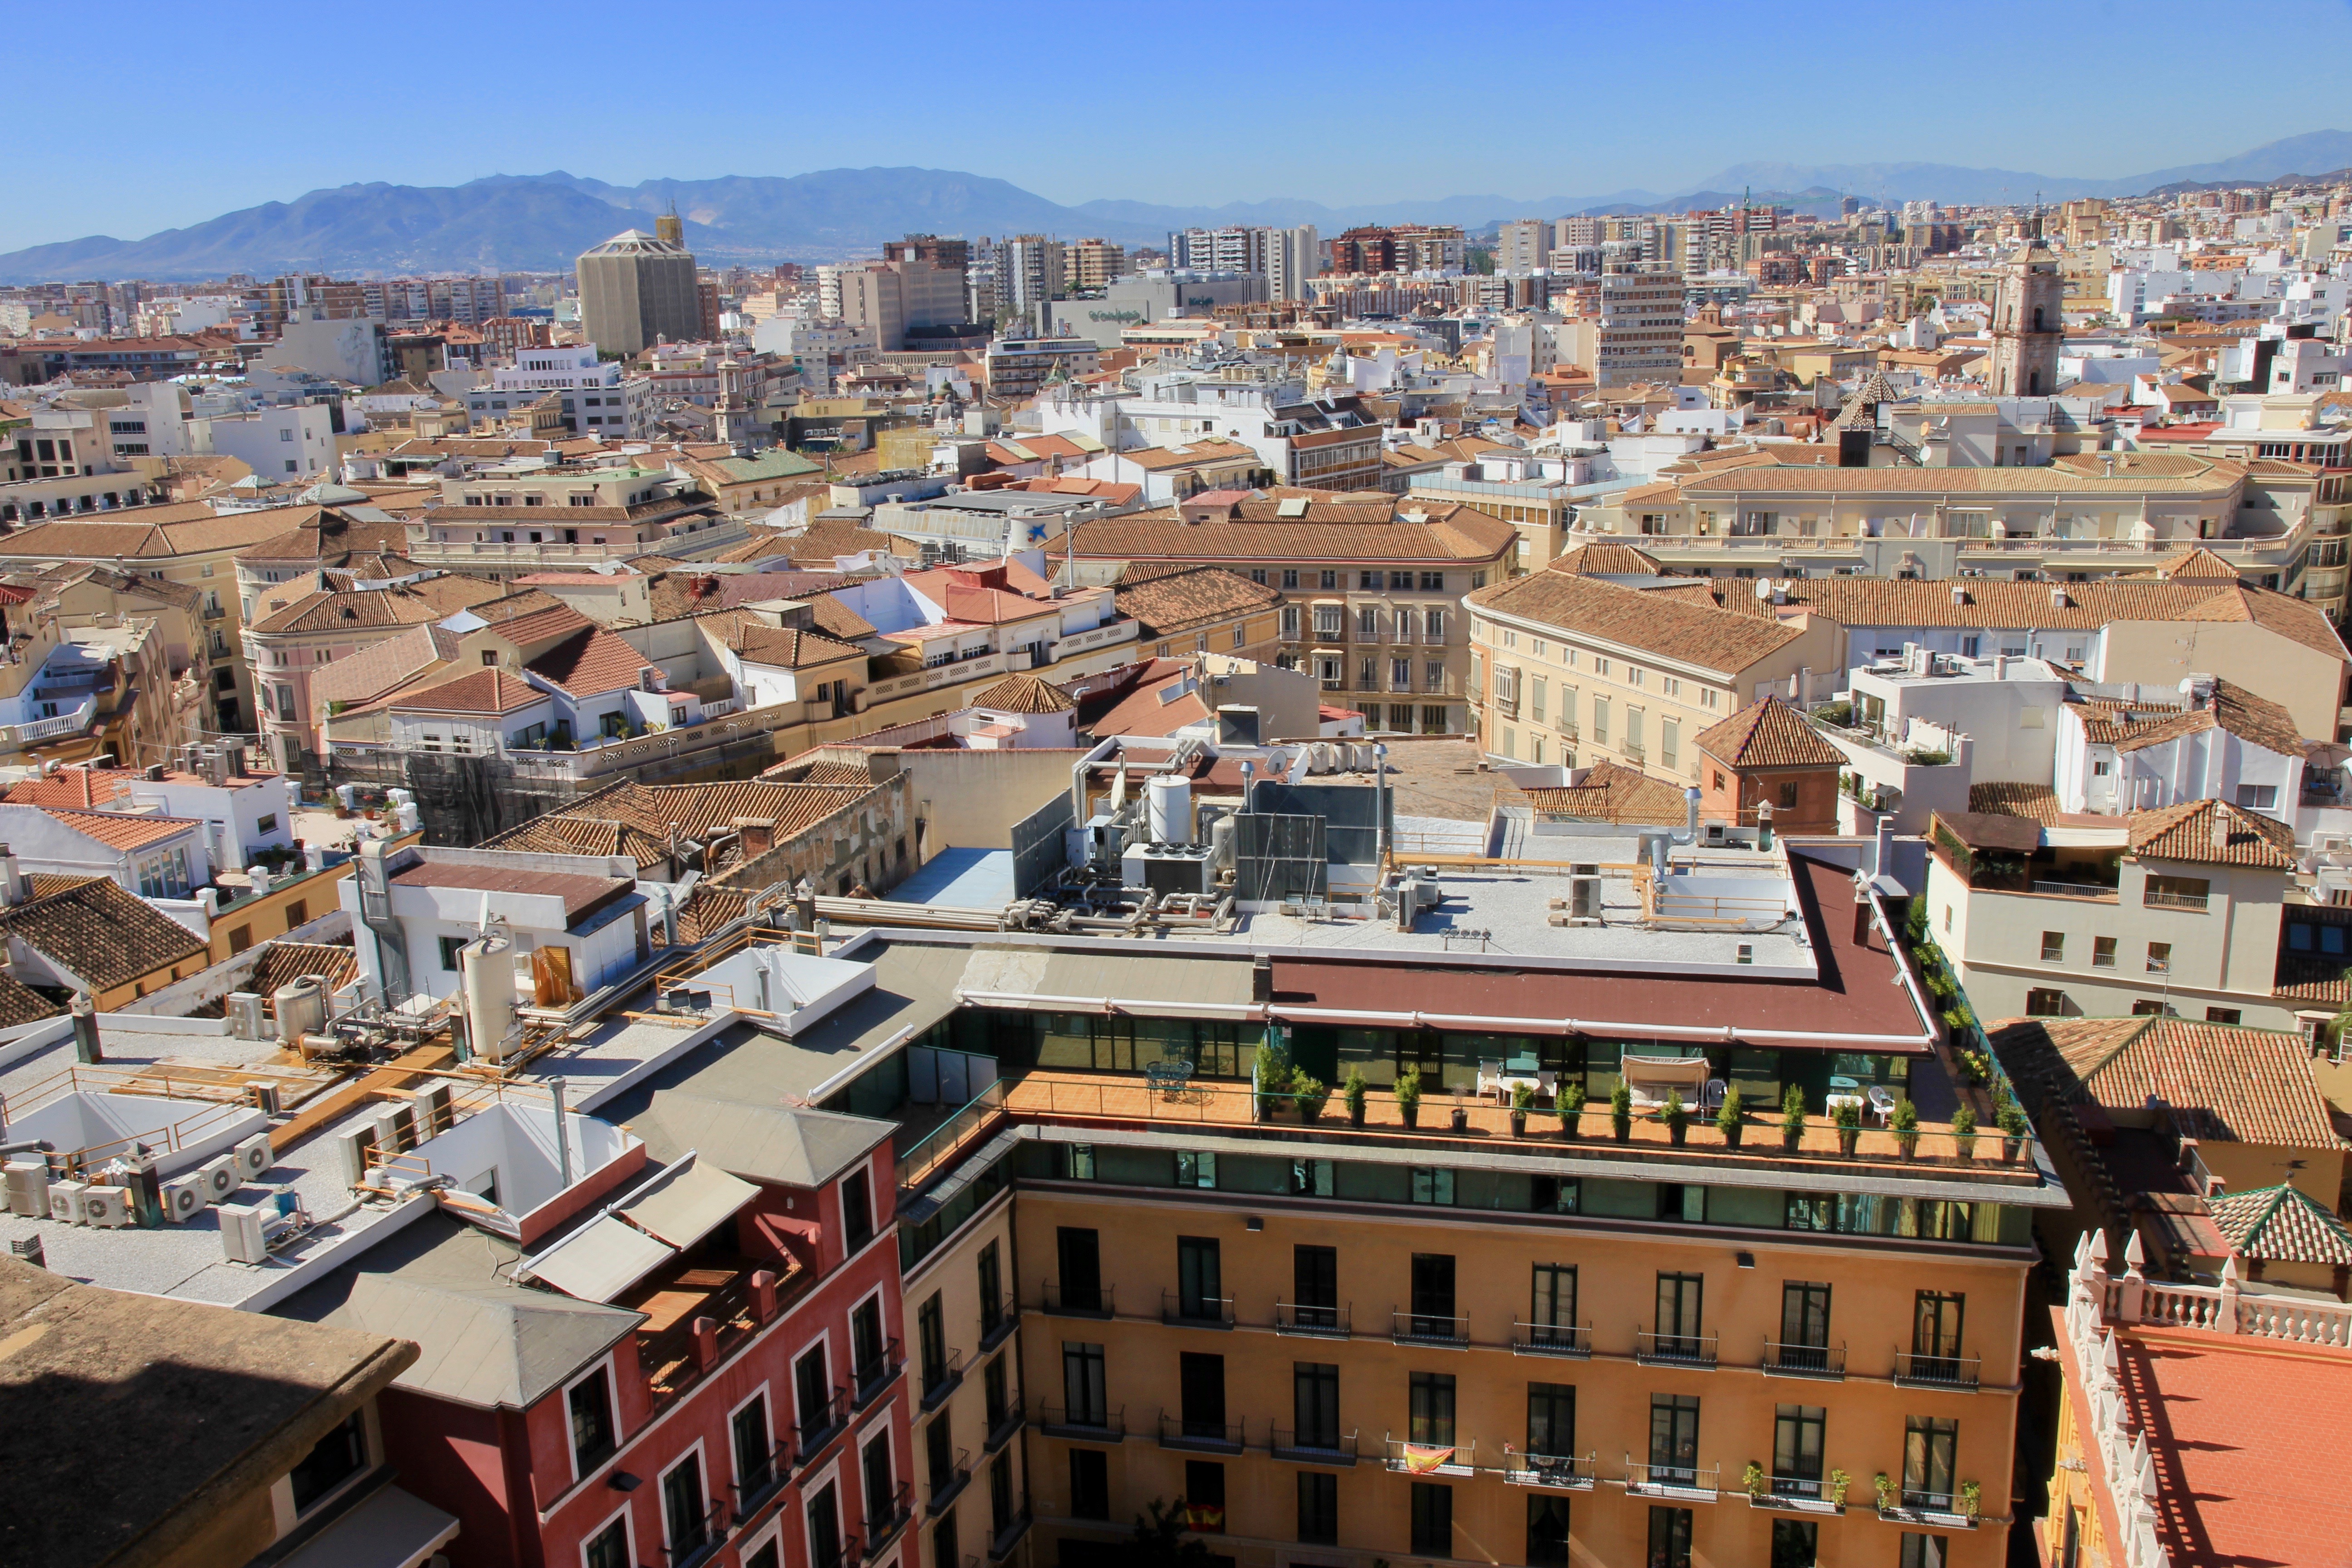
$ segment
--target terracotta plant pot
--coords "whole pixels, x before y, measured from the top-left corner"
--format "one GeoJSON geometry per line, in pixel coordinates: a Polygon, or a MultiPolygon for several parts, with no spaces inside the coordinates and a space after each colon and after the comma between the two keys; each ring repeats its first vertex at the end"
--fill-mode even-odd
{"type": "Polygon", "coordinates": [[[1527,1130],[1527,1113],[1515,1110],[1509,1113],[1511,1134],[1514,1138],[1525,1138],[1527,1130]]]}

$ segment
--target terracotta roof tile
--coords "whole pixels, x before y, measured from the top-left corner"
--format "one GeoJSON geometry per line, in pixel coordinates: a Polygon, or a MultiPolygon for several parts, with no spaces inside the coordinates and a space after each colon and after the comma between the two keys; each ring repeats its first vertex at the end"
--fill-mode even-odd
{"type": "Polygon", "coordinates": [[[2044,784],[1999,782],[1971,784],[1969,809],[1971,814],[2012,816],[2034,821],[2044,826],[2054,826],[2059,815],[2059,802],[2053,787],[2044,784]]]}
{"type": "Polygon", "coordinates": [[[1583,775],[1577,783],[1566,786],[1530,788],[1524,792],[1538,815],[1616,824],[1681,826],[1686,820],[1686,804],[1683,789],[1612,762],[1601,762],[1581,771],[1583,775]]]}
{"type": "Polygon", "coordinates": [[[272,998],[278,988],[306,975],[323,979],[331,992],[348,984],[359,974],[355,950],[348,944],[297,942],[278,940],[262,945],[253,971],[239,988],[272,998]]]}
{"type": "Polygon", "coordinates": [[[1237,572],[1221,567],[1197,566],[1150,574],[1132,583],[1122,579],[1114,591],[1117,612],[1139,623],[1146,638],[1168,635],[1271,609],[1283,602],[1280,591],[1251,581],[1237,572]]]}
{"type": "Polygon", "coordinates": [[[652,661],[620,637],[604,627],[592,626],[570,637],[527,663],[525,668],[577,699],[635,687],[652,661]]]}
{"type": "Polygon", "coordinates": [[[2240,1256],[2268,1262],[2293,1262],[2352,1267],[2352,1228],[2291,1184],[2239,1192],[2208,1201],[2214,1226],[2240,1256]]]}
{"type": "Polygon", "coordinates": [[[2114,742],[2117,752],[2127,752],[2186,735],[2218,729],[2287,758],[2303,756],[2305,745],[2288,710],[2242,687],[2216,679],[2210,703],[2206,708],[2187,710],[2165,719],[2136,724],[2129,732],[2114,742]]]}
{"type": "Polygon", "coordinates": [[[2201,1137],[2287,1148],[2341,1149],[2327,1103],[2314,1078],[2309,1046],[2296,1034],[2158,1016],[2120,1019],[2049,1018],[2011,1021],[1993,1032],[2005,1061],[2013,1050],[2028,1067],[2050,1073],[2053,1086],[2069,1099],[2089,1099],[2118,1115],[2142,1113],[2151,1095],[2163,1100],[2201,1137]]]}
{"type": "Polygon", "coordinates": [[[134,850],[175,837],[202,824],[198,818],[45,807],[47,816],[80,833],[117,849],[134,850]]]}
{"type": "Polygon", "coordinates": [[[1657,560],[1632,545],[1605,542],[1584,544],[1563,552],[1551,563],[1549,569],[1576,575],[1619,575],[1653,576],[1664,574],[1664,569],[1657,560]]]}
{"type": "Polygon", "coordinates": [[[1278,500],[1243,502],[1239,518],[1189,524],[1171,510],[1148,511],[1084,521],[1070,534],[1067,548],[1081,560],[1177,560],[1247,565],[1275,560],[1358,562],[1483,562],[1503,558],[1517,543],[1518,535],[1512,524],[1462,507],[1431,507],[1424,521],[1405,521],[1397,497],[1374,502],[1310,503],[1307,517],[1296,521],[1277,518],[1278,500]],[[1356,514],[1325,521],[1339,510],[1356,514]]]}
{"type": "Polygon", "coordinates": [[[2294,835],[2291,826],[2216,799],[2200,799],[2155,810],[2132,813],[2129,817],[2131,852],[2138,858],[2284,870],[2294,866],[2294,835]]]}
{"type": "Polygon", "coordinates": [[[58,966],[100,990],[111,989],[189,960],[202,961],[208,949],[190,931],[103,876],[72,880],[35,878],[35,899],[13,909],[0,909],[0,930],[23,942],[58,966]]]}
{"type": "Polygon", "coordinates": [[[1018,673],[1008,676],[972,695],[968,706],[1024,714],[1043,714],[1072,710],[1076,703],[1056,687],[1033,675],[1018,673]]]}
{"type": "Polygon", "coordinates": [[[751,781],[651,785],[622,781],[487,841],[485,847],[509,849],[550,848],[562,852],[634,854],[643,868],[666,858],[672,824],[684,845],[730,832],[735,816],[773,819],[777,842],[798,835],[858,800],[875,786],[864,778],[849,785],[751,781]]]}
{"type": "Polygon", "coordinates": [[[1836,767],[1844,765],[1846,756],[1820,734],[1796,710],[1775,695],[1768,695],[1694,736],[1694,744],[1712,757],[1734,768],[1836,767]]]}
{"type": "Polygon", "coordinates": [[[1548,569],[1472,592],[1465,601],[1475,609],[1486,609],[1541,626],[1568,629],[1734,676],[1803,635],[1800,626],[1727,609],[1684,595],[1661,596],[1592,577],[1548,569]]]}
{"type": "Polygon", "coordinates": [[[457,714],[500,715],[524,710],[534,704],[551,700],[549,694],[499,668],[478,669],[448,681],[417,689],[395,700],[389,705],[394,711],[457,714]]]}

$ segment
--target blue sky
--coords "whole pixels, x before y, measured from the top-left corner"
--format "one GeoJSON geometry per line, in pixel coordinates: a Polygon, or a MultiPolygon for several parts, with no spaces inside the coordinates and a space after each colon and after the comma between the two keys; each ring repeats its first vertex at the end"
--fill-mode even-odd
{"type": "Polygon", "coordinates": [[[2284,136],[2352,123],[2340,87],[2352,54],[2352,9],[2341,0],[2267,0],[2243,8],[2160,0],[1849,8],[1725,3],[1454,7],[1422,4],[1080,5],[727,7],[509,4],[389,12],[378,6],[124,4],[100,25],[61,24],[55,7],[0,0],[16,95],[10,200],[0,207],[0,250],[98,233],[131,237],[319,187],[373,180],[431,185],[558,168],[615,182],[909,163],[995,175],[1063,203],[1104,197],[1205,204],[1286,195],[1343,203],[1490,192],[1529,198],[1685,188],[1742,159],[1821,163],[1912,159],[2098,178],[2223,157],[2284,136]]]}

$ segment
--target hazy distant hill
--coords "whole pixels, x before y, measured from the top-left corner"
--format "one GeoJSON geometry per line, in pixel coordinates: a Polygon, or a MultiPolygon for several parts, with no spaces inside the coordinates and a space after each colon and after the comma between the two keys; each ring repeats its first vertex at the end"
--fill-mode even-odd
{"type": "Polygon", "coordinates": [[[1914,198],[1968,203],[2131,195],[2184,183],[2250,182],[2352,165],[2352,133],[2326,130],[2273,142],[2228,159],[2103,182],[1927,163],[1813,165],[1760,162],[1733,165],[1681,195],[1633,190],[1584,196],[1455,195],[1336,207],[1290,197],[1206,207],[1105,199],[1065,206],[1002,180],[961,172],[906,168],[835,169],[792,176],[731,176],[702,181],[653,180],[625,187],[564,173],[488,178],[451,188],[362,184],[310,193],[131,241],[99,236],[0,255],[0,282],[142,277],[164,280],[303,270],[361,273],[568,269],[581,250],[677,205],[696,253],[712,261],[838,258],[870,253],[881,241],[911,231],[996,236],[1036,232],[1157,245],[1169,229],[1198,224],[1314,224],[1328,235],[1360,223],[1453,222],[1475,231],[1503,219],[1586,212],[1671,211],[1723,205],[1747,193],[1814,211],[1833,210],[1842,194],[1892,203],[1914,198]]]}

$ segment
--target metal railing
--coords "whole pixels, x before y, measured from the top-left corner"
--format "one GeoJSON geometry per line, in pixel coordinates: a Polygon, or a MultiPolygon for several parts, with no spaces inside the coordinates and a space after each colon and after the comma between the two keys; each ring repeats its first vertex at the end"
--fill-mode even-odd
{"type": "Polygon", "coordinates": [[[1763,1370],[1767,1375],[1781,1375],[1829,1380],[1843,1380],[1846,1367],[1846,1351],[1843,1345],[1833,1346],[1789,1343],[1767,1341],[1764,1346],[1763,1370]]]}
{"type": "Polygon", "coordinates": [[[1758,1507],[1791,1509],[1801,1511],[1843,1512],[1843,1497],[1830,1497],[1826,1480],[1820,1477],[1768,1475],[1761,1494],[1751,1494],[1750,1503],[1758,1507]]]}
{"type": "Polygon", "coordinates": [[[1555,1455],[1517,1451],[1507,1448],[1503,1477],[1507,1484],[1565,1489],[1590,1490],[1593,1487],[1597,1473],[1597,1452],[1580,1456],[1555,1455]]]}
{"type": "Polygon", "coordinates": [[[2119,898],[2117,887],[2102,884],[2036,879],[2030,885],[2035,894],[2111,900],[2119,898]]]}
{"type": "Polygon", "coordinates": [[[1090,1292],[1079,1292],[1076,1300],[1066,1300],[1059,1281],[1046,1280],[1042,1283],[1040,1310],[1047,1315],[1105,1319],[1115,1316],[1115,1286],[1101,1285],[1090,1292]]]}
{"type": "Polygon", "coordinates": [[[1590,1325],[1517,1323],[1511,1347],[1516,1354],[1582,1358],[1591,1355],[1590,1325]]]}
{"type": "Polygon", "coordinates": [[[958,1449],[946,1476],[931,1476],[926,1507],[927,1515],[936,1517],[947,1509],[969,1484],[971,1475],[969,1450],[958,1449]]]}
{"type": "Polygon", "coordinates": [[[667,1406],[709,1371],[702,1358],[695,1324],[707,1320],[714,1325],[716,1351],[709,1364],[713,1365],[761,1325],[753,1303],[748,1268],[730,1283],[712,1292],[668,1330],[639,1339],[639,1363],[646,1370],[647,1391],[656,1409],[667,1406]]]}
{"type": "Polygon", "coordinates": [[[1636,1359],[1639,1363],[1712,1367],[1717,1363],[1717,1339],[1715,1335],[1680,1334],[1662,1334],[1648,1331],[1636,1331],[1636,1359]]]}
{"type": "Polygon", "coordinates": [[[1625,1489],[1629,1495],[1666,1498],[1687,1498],[1713,1501],[1718,1495],[1719,1465],[1704,1467],[1639,1462],[1625,1455],[1625,1489]]]}
{"type": "Polygon", "coordinates": [[[1353,1466],[1358,1457],[1358,1433],[1351,1431],[1344,1435],[1312,1433],[1302,1436],[1293,1430],[1275,1427],[1269,1429],[1268,1453],[1275,1458],[1325,1465],[1353,1466]]]}
{"type": "Polygon", "coordinates": [[[964,1373],[962,1350],[957,1349],[949,1352],[938,1365],[926,1364],[922,1371],[921,1407],[926,1410],[932,1408],[961,1384],[964,1373]]]}
{"type": "Polygon", "coordinates": [[[1459,1348],[1468,1346],[1469,1341],[1466,1316],[1436,1314],[1392,1309],[1391,1339],[1396,1343],[1441,1345],[1459,1348]]]}
{"type": "Polygon", "coordinates": [[[792,1462],[792,1446],[789,1436],[773,1440],[768,1453],[751,1465],[743,1476],[730,1485],[735,1498],[733,1511],[737,1521],[747,1519],[779,1490],[789,1478],[792,1462]]]}
{"type": "Polygon", "coordinates": [[[872,1362],[856,1368],[853,1374],[855,1391],[853,1405],[861,1409],[871,1402],[897,1374],[904,1363],[900,1341],[893,1338],[887,1340],[879,1356],[872,1362]]]}
{"type": "Polygon", "coordinates": [[[1972,1389],[1979,1385],[1981,1358],[1949,1355],[1935,1355],[1896,1351],[1894,1381],[1899,1386],[1972,1389]]]}
{"type": "Polygon", "coordinates": [[[1073,1411],[1045,1404],[1040,1406],[1039,1429],[1047,1436],[1075,1437],[1097,1441],[1123,1439],[1126,1434],[1123,1408],[1073,1411]]]}
{"type": "Polygon", "coordinates": [[[847,1392],[836,1386],[816,1413],[799,1421],[796,1428],[799,1450],[798,1464],[805,1464],[817,1456],[825,1446],[846,1427],[851,1407],[847,1392]]]}
{"type": "Polygon", "coordinates": [[[877,1515],[872,1510],[870,1499],[865,1524],[866,1530],[864,1557],[869,1561],[880,1554],[912,1516],[912,1489],[910,1481],[899,1481],[886,1502],[884,1511],[877,1515]]]}
{"type": "Polygon", "coordinates": [[[1245,1424],[1170,1415],[1163,1408],[1158,1419],[1159,1442],[1163,1448],[1186,1449],[1239,1454],[1244,1446],[1245,1424]]]}
{"type": "Polygon", "coordinates": [[[1010,1292],[1005,1292],[993,1302],[983,1302],[982,1311],[982,1332],[980,1342],[980,1351],[983,1353],[992,1349],[1009,1336],[1017,1326],[1020,1310],[1017,1299],[1010,1292]]]}
{"type": "Polygon", "coordinates": [[[2201,911],[2208,910],[2210,903],[2210,895],[2186,894],[2145,890],[2143,901],[2145,907],[2201,911]]]}
{"type": "Polygon", "coordinates": [[[988,1429],[983,1443],[983,1452],[993,1453],[1022,1428],[1025,1422],[1024,1411],[1017,1401],[990,1417],[988,1429]]]}
{"type": "Polygon", "coordinates": [[[1416,1475],[1471,1476],[1476,1472],[1475,1439],[1466,1445],[1452,1443],[1423,1443],[1387,1436],[1383,1440],[1383,1466],[1391,1471],[1416,1475]]]}
{"type": "Polygon", "coordinates": [[[1958,1495],[1953,1492],[1914,1488],[1906,1484],[1898,1492],[1900,1510],[1929,1514],[1958,1516],[1959,1512],[1958,1495]]]}
{"type": "Polygon", "coordinates": [[[1032,1512],[1025,1503],[1015,1510],[1013,1518],[992,1536],[988,1549],[990,1562],[1000,1562],[1009,1555],[1032,1523],[1032,1512]]]}
{"type": "Polygon", "coordinates": [[[1275,1305],[1275,1331],[1277,1334],[1339,1339],[1350,1338],[1350,1309],[1346,1306],[1309,1306],[1278,1301],[1275,1305]]]}
{"type": "Polygon", "coordinates": [[[961,1152],[967,1142],[1001,1114],[1013,1085],[1011,1079],[1001,1077],[985,1087],[965,1105],[897,1159],[897,1181],[901,1193],[912,1192],[961,1152]]]}
{"type": "Polygon", "coordinates": [[[707,1507],[692,1524],[679,1533],[679,1538],[665,1547],[666,1560],[671,1568],[688,1568],[709,1558],[724,1543],[727,1534],[727,1504],[722,1500],[707,1500],[707,1507]]]}
{"type": "Polygon", "coordinates": [[[1186,1297],[1180,1291],[1162,1290],[1161,1321],[1164,1325],[1222,1328],[1231,1328],[1234,1321],[1233,1299],[1222,1297],[1186,1297]]]}

